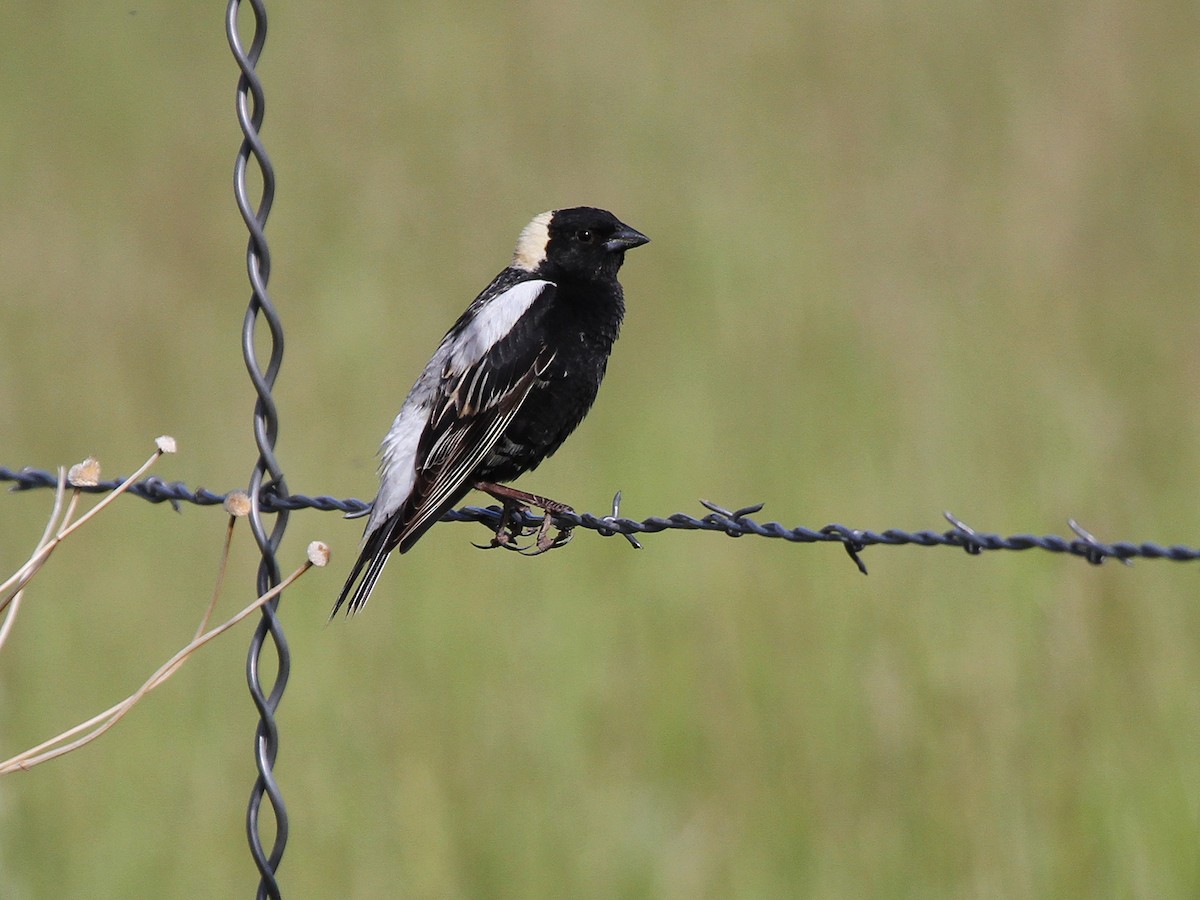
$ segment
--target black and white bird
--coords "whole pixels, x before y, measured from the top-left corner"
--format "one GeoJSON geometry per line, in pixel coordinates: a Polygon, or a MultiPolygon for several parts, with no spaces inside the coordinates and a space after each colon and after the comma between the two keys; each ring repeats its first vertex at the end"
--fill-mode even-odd
{"type": "Polygon", "coordinates": [[[586,206],[550,211],[536,216],[520,234],[511,263],[479,295],[452,326],[406,398],[381,446],[380,488],[370,510],[360,554],[334,606],[331,617],[349,598],[348,613],[364,607],[392,550],[403,553],[473,488],[487,492],[503,503],[502,521],[490,545],[516,549],[516,537],[509,525],[513,512],[532,506],[544,510],[533,553],[564,544],[570,532],[550,538],[551,513],[570,510],[567,505],[502,485],[535,467],[559,448],[593,404],[624,314],[623,292],[617,278],[626,251],[649,242],[647,237],[606,211],[586,206]]]}

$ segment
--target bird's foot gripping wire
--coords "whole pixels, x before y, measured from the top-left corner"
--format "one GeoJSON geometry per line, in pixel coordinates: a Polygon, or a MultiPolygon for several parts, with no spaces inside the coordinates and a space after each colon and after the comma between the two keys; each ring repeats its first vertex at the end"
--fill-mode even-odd
{"type": "Polygon", "coordinates": [[[569,505],[551,499],[490,482],[478,482],[474,486],[502,503],[501,517],[495,535],[487,545],[474,544],[481,549],[493,549],[499,547],[516,551],[529,556],[537,555],[563,546],[571,540],[574,530],[570,527],[561,528],[552,537],[553,513],[574,512],[569,505]],[[540,526],[527,528],[520,526],[518,517],[520,513],[528,512],[531,507],[544,511],[540,526]],[[522,537],[536,535],[534,545],[521,546],[517,543],[522,537]]]}

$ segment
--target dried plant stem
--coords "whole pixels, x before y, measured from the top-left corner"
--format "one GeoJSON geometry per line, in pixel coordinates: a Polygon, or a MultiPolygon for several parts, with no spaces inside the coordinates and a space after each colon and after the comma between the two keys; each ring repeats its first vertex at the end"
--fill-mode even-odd
{"type": "Polygon", "coordinates": [[[111,493],[107,495],[86,513],[63,530],[55,537],[60,541],[76,530],[93,517],[144,475],[165,452],[162,448],[157,448],[142,466],[124,481],[111,493]]]}
{"type": "Polygon", "coordinates": [[[199,624],[193,639],[201,637],[207,628],[217,604],[227,568],[233,534],[237,516],[230,514],[213,593],[208,606],[199,624]]]}
{"type": "Polygon", "coordinates": [[[94,740],[110,728],[150,691],[164,682],[199,648],[237,624],[283,591],[315,564],[310,558],[278,585],[265,593],[224,623],[199,635],[155,671],[140,688],[122,702],[59,735],[5,761],[0,763],[0,775],[27,769],[75,750],[94,740]],[[70,740],[82,732],[88,732],[75,740],[70,740]]]}
{"type": "Polygon", "coordinates": [[[66,471],[63,467],[59,467],[54,502],[49,520],[37,545],[39,548],[47,542],[58,526],[59,516],[62,510],[62,505],[65,498],[66,478],[66,471]]]}
{"type": "MultiPolygon", "coordinates": [[[[35,548],[34,556],[49,542],[51,536],[59,526],[65,494],[66,482],[66,471],[60,466],[52,511],[42,535],[35,548]]],[[[4,645],[11,631],[23,597],[23,588],[28,579],[27,577],[9,597],[0,600],[0,610],[6,610],[4,620],[0,627],[0,649],[4,645]]],[[[14,579],[10,579],[0,591],[1,595],[11,584],[14,579]]]]}
{"type": "Polygon", "coordinates": [[[23,596],[23,589],[15,592],[15,594],[7,601],[5,614],[3,622],[0,626],[0,648],[2,648],[10,633],[17,614],[19,610],[23,596]]]}
{"type": "MultiPolygon", "coordinates": [[[[132,485],[166,452],[160,446],[140,468],[78,519],[72,522],[71,517],[76,509],[81,491],[77,486],[73,491],[69,505],[59,524],[53,528],[48,525],[47,532],[56,531],[48,541],[45,534],[30,559],[0,586],[0,598],[16,584],[18,593],[45,563],[49,556],[64,539],[92,518],[132,485]]],[[[12,600],[16,592],[10,596],[0,599],[0,610],[4,609],[12,600]]],[[[61,501],[56,496],[55,513],[60,507],[61,501]]],[[[60,491],[63,478],[60,471],[60,491]]],[[[54,524],[53,514],[50,525],[54,524]]]]}

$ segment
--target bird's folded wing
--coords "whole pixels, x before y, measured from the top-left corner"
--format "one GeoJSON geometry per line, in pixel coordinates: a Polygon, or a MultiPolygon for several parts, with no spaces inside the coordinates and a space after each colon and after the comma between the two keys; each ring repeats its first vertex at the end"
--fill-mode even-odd
{"type": "Polygon", "coordinates": [[[472,365],[458,372],[450,362],[446,363],[437,388],[432,414],[418,442],[416,471],[412,489],[401,507],[373,530],[367,531],[363,548],[331,613],[331,618],[350,596],[349,610],[352,614],[363,607],[389,556],[394,548],[404,552],[473,486],[469,476],[484,461],[553,359],[553,354],[539,344],[527,345],[515,338],[508,344],[502,339],[472,365]]]}
{"type": "Polygon", "coordinates": [[[529,332],[519,325],[511,333],[496,341],[478,360],[460,372],[448,364],[443,373],[429,423],[418,442],[416,474],[412,489],[400,513],[401,526],[389,541],[403,553],[436,521],[471,488],[471,474],[485,461],[553,359],[553,353],[540,343],[528,341],[529,332]]]}

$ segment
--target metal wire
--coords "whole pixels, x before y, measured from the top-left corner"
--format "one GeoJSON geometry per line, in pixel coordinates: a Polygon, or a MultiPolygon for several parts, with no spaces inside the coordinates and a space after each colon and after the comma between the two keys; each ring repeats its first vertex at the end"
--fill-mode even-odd
{"type": "MultiPolygon", "coordinates": [[[[1182,545],[1165,546],[1150,542],[1102,542],[1073,520],[1067,520],[1076,537],[1024,534],[1008,536],[978,531],[953,515],[944,514],[953,527],[945,531],[863,530],[832,523],[816,530],[800,526],[788,527],[776,522],[761,523],[749,517],[763,508],[761,504],[731,510],[701,500],[708,512],[698,517],[683,512],[640,520],[620,516],[619,496],[610,515],[599,516],[591,513],[559,513],[552,516],[557,525],[594,531],[604,536],[622,535],[628,538],[671,530],[719,532],[732,537],[756,536],[798,543],[841,543],[862,568],[861,551],[872,546],[954,547],[976,556],[985,551],[1017,551],[1033,549],[1079,557],[1097,565],[1109,558],[1124,562],[1137,558],[1188,562],[1200,560],[1200,549],[1182,545]]],[[[309,509],[357,514],[369,509],[370,504],[360,499],[267,492],[259,499],[263,512],[309,509]]],[[[226,496],[204,489],[190,490],[183,484],[150,477],[130,487],[129,493],[155,503],[219,505],[226,496]]],[[[13,490],[55,487],[58,477],[49,471],[31,469],[13,470],[0,466],[0,481],[13,482],[13,490]]],[[[477,522],[493,530],[499,525],[500,509],[495,506],[484,508],[471,506],[448,512],[442,521],[477,522]]],[[[514,523],[527,528],[537,527],[541,518],[524,512],[514,518],[514,523]]],[[[84,490],[98,493],[114,489],[123,479],[115,479],[84,490]]]]}
{"type": "MultiPolygon", "coordinates": [[[[273,495],[288,495],[285,479],[274,451],[280,422],[271,392],[282,361],[284,342],[282,324],[266,290],[270,272],[270,255],[264,231],[275,193],[275,172],[260,138],[265,107],[264,90],[255,70],[266,40],[267,22],[264,0],[248,0],[253,16],[253,34],[248,52],[240,40],[238,21],[241,0],[230,0],[227,7],[226,30],[230,47],[241,73],[237,82],[236,111],[243,137],[234,166],[234,191],[237,205],[250,235],[247,250],[247,271],[252,291],[242,330],[243,355],[257,396],[253,414],[253,426],[259,457],[250,477],[248,492],[251,499],[250,525],[262,557],[256,577],[256,588],[260,596],[282,580],[276,554],[287,524],[288,512],[285,508],[265,509],[263,500],[273,495]],[[256,327],[260,318],[267,323],[270,337],[269,359],[264,370],[255,347],[256,327]],[[251,198],[246,175],[252,159],[261,177],[261,193],[256,206],[251,198]],[[269,533],[263,519],[264,514],[276,517],[269,533]]],[[[261,617],[250,644],[247,661],[247,685],[259,715],[253,750],[258,774],[249,799],[246,822],[249,845],[260,874],[258,898],[281,898],[276,874],[288,837],[288,816],[273,770],[280,745],[275,716],[290,674],[290,654],[278,615],[281,594],[261,608],[261,617]],[[269,854],[263,846],[260,812],[264,795],[271,806],[275,832],[269,854]],[[264,688],[260,664],[268,636],[275,655],[275,676],[268,693],[264,688]]]]}

